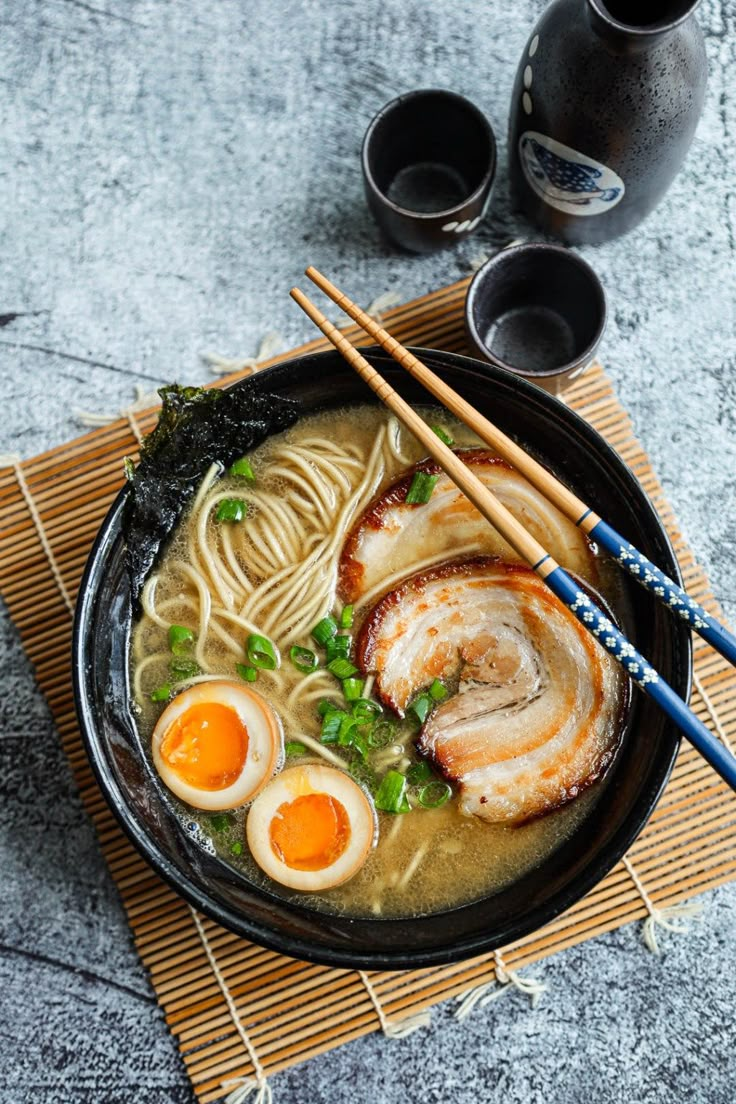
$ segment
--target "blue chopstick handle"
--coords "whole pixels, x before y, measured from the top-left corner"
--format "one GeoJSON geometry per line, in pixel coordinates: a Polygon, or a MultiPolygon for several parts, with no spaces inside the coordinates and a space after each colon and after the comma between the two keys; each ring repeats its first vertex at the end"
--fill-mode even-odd
{"type": "Polygon", "coordinates": [[[603,521],[599,521],[587,535],[607,550],[629,574],[657,597],[727,659],[736,666],[736,637],[717,621],[701,606],[631,544],[623,539],[613,528],[603,521]]]}
{"type": "Polygon", "coordinates": [[[548,586],[600,643],[622,666],[636,684],[657,702],[699,752],[721,776],[732,789],[736,790],[736,758],[698,718],[689,707],[639,653],[614,624],[562,568],[557,567],[544,579],[548,586]]]}

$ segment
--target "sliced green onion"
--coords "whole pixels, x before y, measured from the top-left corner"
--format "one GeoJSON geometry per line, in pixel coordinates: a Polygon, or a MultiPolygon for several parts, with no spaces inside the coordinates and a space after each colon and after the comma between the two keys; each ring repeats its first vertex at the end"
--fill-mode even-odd
{"type": "Polygon", "coordinates": [[[232,815],[224,813],[217,813],[210,817],[210,823],[213,829],[218,832],[223,832],[233,825],[235,821],[232,815]]]}
{"type": "Polygon", "coordinates": [[[353,745],[357,723],[348,713],[342,713],[338,733],[337,743],[343,747],[349,747],[353,745]]]}
{"type": "Polygon", "coordinates": [[[439,702],[444,700],[448,695],[448,691],[444,684],[440,680],[435,678],[429,689],[429,694],[434,702],[439,702]]]}
{"type": "Polygon", "coordinates": [[[426,504],[430,499],[440,475],[429,475],[423,472],[416,472],[413,477],[409,490],[406,495],[405,500],[406,504],[426,504]]]}
{"type": "Polygon", "coordinates": [[[421,724],[424,724],[427,716],[433,707],[434,703],[432,699],[428,693],[422,693],[411,703],[410,708],[416,716],[421,724]]]}
{"type": "Polygon", "coordinates": [[[231,844],[230,850],[233,855],[238,856],[242,854],[243,849],[243,845],[241,841],[236,841],[231,844]]]}
{"type": "Polygon", "coordinates": [[[338,657],[327,664],[327,669],[336,677],[341,680],[350,678],[357,673],[358,669],[351,661],[343,657],[338,657]]]}
{"type": "Polygon", "coordinates": [[[169,683],[165,683],[152,691],[150,695],[150,700],[153,702],[157,702],[168,701],[171,696],[171,686],[169,683]]]}
{"type": "Polygon", "coordinates": [[[451,447],[456,443],[448,432],[443,427],[436,425],[431,427],[432,430],[436,435],[446,446],[451,447]]]}
{"type": "Polygon", "coordinates": [[[347,658],[349,657],[352,640],[351,636],[348,634],[341,633],[328,640],[326,646],[326,658],[328,663],[335,659],[340,657],[347,658]]]}
{"type": "Polygon", "coordinates": [[[260,634],[251,633],[248,637],[246,643],[246,651],[248,662],[252,667],[273,670],[280,666],[280,656],[277,648],[268,638],[260,634]]]}
{"type": "Polygon", "coordinates": [[[396,727],[391,721],[383,720],[375,723],[372,728],[368,736],[368,745],[374,750],[386,747],[393,742],[396,732],[396,727]]]}
{"type": "Polygon", "coordinates": [[[298,741],[288,741],[285,745],[285,755],[288,757],[303,755],[307,753],[307,746],[298,741]]]}
{"type": "Polygon", "coordinates": [[[249,665],[238,663],[235,664],[238,675],[245,681],[251,683],[256,681],[258,676],[258,671],[253,667],[249,665]]]}
{"type": "Polygon", "coordinates": [[[175,655],[182,655],[189,651],[194,644],[195,638],[193,631],[186,627],[172,624],[169,628],[168,633],[168,639],[170,651],[175,655]]]}
{"type": "Polygon", "coordinates": [[[242,478],[252,483],[255,482],[255,475],[250,463],[246,457],[242,457],[234,462],[230,467],[229,472],[230,475],[237,478],[242,478]]]}
{"type": "Polygon", "coordinates": [[[195,661],[184,656],[175,656],[170,662],[169,666],[172,677],[179,681],[193,678],[197,676],[201,673],[199,666],[195,661]]]}
{"type": "Polygon", "coordinates": [[[354,702],[360,699],[363,691],[364,684],[363,680],[350,677],[343,680],[343,692],[347,701],[354,702]]]}
{"type": "Polygon", "coordinates": [[[315,652],[309,649],[294,645],[290,649],[289,656],[296,669],[303,673],[308,673],[317,668],[319,662],[315,652]]]}
{"type": "Polygon", "coordinates": [[[437,808],[446,803],[452,795],[452,790],[449,784],[440,780],[436,779],[431,781],[421,789],[418,795],[419,804],[426,808],[437,808]]]}
{"type": "Polygon", "coordinates": [[[320,717],[324,717],[329,712],[339,709],[339,707],[335,702],[328,699],[322,699],[319,703],[317,710],[320,717]]]}
{"type": "Polygon", "coordinates": [[[433,773],[428,763],[424,760],[420,760],[412,765],[407,772],[407,781],[412,785],[418,785],[433,778],[433,773]]]}
{"type": "Polygon", "coordinates": [[[353,722],[355,726],[352,731],[351,747],[358,752],[363,762],[367,761],[368,754],[370,750],[366,735],[360,731],[357,722],[353,722]]]}
{"type": "Polygon", "coordinates": [[[337,631],[337,624],[334,618],[330,616],[326,616],[314,626],[311,632],[312,637],[321,645],[324,646],[330,638],[334,637],[337,631]]]}
{"type": "Polygon", "coordinates": [[[215,515],[218,522],[224,522],[233,523],[242,521],[248,515],[248,505],[244,500],[236,498],[227,498],[220,501],[215,515]]]}
{"type": "Polygon", "coordinates": [[[348,716],[344,711],[337,709],[332,709],[324,715],[321,728],[320,739],[323,744],[328,744],[337,743],[342,721],[342,720],[348,716]]]}
{"type": "Polygon", "coordinates": [[[376,793],[374,801],[376,808],[389,813],[403,813],[411,810],[406,796],[406,778],[399,771],[389,770],[383,778],[376,793]]]}
{"type": "Polygon", "coordinates": [[[344,629],[349,629],[353,626],[354,606],[351,604],[345,606],[342,611],[340,619],[340,626],[344,629]]]}
{"type": "Polygon", "coordinates": [[[382,713],[382,707],[378,702],[358,696],[353,702],[352,707],[352,714],[358,724],[362,725],[369,724],[377,719],[382,713]]]}

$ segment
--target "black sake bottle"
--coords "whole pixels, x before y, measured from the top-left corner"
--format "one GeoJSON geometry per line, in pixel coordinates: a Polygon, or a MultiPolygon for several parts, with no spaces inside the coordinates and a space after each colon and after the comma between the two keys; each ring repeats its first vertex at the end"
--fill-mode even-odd
{"type": "Polygon", "coordinates": [[[521,61],[514,86],[509,125],[509,155],[511,186],[516,201],[540,228],[571,243],[600,242],[630,231],[654,208],[676,175],[691,143],[703,103],[707,74],[703,35],[693,15],[699,0],[554,0],[534,28],[521,61]]]}

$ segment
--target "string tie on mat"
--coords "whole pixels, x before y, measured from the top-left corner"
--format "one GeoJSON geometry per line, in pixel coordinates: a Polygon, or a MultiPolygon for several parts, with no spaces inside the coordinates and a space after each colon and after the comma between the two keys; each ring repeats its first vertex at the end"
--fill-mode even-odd
{"type": "Polygon", "coordinates": [[[227,982],[220,969],[201,920],[195,909],[190,906],[190,911],[207,958],[218,984],[237,1032],[240,1037],[254,1071],[254,1076],[237,1077],[221,1082],[223,1090],[232,1086],[232,1090],[227,1097],[225,1104],[241,1104],[256,1092],[251,1104],[272,1104],[272,1091],[255,1048],[246,1031],[227,982]]]}
{"type": "Polygon", "coordinates": [[[136,398],[132,403],[118,411],[110,413],[86,411],[77,409],[73,412],[79,423],[88,427],[103,427],[121,418],[127,419],[131,430],[139,445],[143,443],[143,435],[134,416],[137,412],[158,404],[159,398],[158,393],[146,391],[139,383],[135,385],[136,398]]]}
{"type": "Polygon", "coordinates": [[[631,861],[624,855],[623,863],[643,901],[649,915],[644,923],[642,930],[643,940],[650,951],[655,954],[661,954],[657,938],[657,927],[679,934],[687,933],[690,929],[690,924],[676,922],[688,919],[697,919],[702,915],[703,907],[701,903],[696,901],[673,905],[660,909],[654,905],[631,861]]]}
{"type": "Polygon", "coordinates": [[[403,1020],[393,1023],[389,1021],[384,1012],[377,994],[367,974],[363,971],[357,971],[366,989],[378,1017],[383,1034],[387,1037],[393,1039],[404,1038],[421,1028],[429,1026],[431,1022],[431,1013],[426,1011],[408,1017],[403,1020]]]}
{"type": "Polygon", "coordinates": [[[402,301],[402,297],[395,291],[386,291],[373,299],[366,309],[366,313],[374,319],[380,325],[383,321],[382,312],[393,306],[397,305],[402,301]]]}
{"type": "Polygon", "coordinates": [[[243,1104],[247,1100],[251,1099],[251,1104],[271,1104],[273,1100],[271,1086],[265,1079],[260,1082],[253,1078],[244,1077],[227,1080],[221,1083],[224,1090],[234,1086],[225,1099],[225,1104],[243,1104]],[[255,1092],[255,1096],[251,1095],[255,1092]]]}
{"type": "Polygon", "coordinates": [[[529,997],[532,1009],[536,1008],[543,993],[547,991],[547,984],[532,978],[526,978],[505,965],[500,951],[494,951],[494,979],[470,989],[461,997],[459,1005],[455,1012],[455,1018],[462,1022],[477,1008],[482,1008],[505,994],[510,988],[514,988],[529,997]]]}
{"type": "Polygon", "coordinates": [[[65,583],[58,563],[45,530],[43,522],[25,477],[22,465],[21,457],[17,454],[8,454],[0,456],[0,467],[12,467],[19,487],[34,525],[39,541],[47,559],[52,575],[65,605],[70,615],[74,616],[74,603],[65,583]]]}
{"type": "Polygon", "coordinates": [[[262,338],[255,356],[245,357],[228,358],[214,352],[205,351],[200,354],[201,359],[206,363],[213,374],[218,375],[241,373],[248,375],[257,370],[260,363],[269,359],[281,351],[284,345],[284,339],[276,332],[269,332],[262,338]]]}

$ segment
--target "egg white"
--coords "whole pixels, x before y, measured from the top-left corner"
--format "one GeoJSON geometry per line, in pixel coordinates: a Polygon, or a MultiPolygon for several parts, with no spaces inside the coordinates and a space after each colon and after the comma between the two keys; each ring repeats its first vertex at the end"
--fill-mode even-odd
{"type": "Polygon", "coordinates": [[[284,770],[260,793],[249,810],[246,823],[246,837],[253,858],[268,876],[287,887],[308,892],[315,892],[336,886],[348,880],[362,867],[377,839],[377,818],[371,801],[364,791],[350,776],[336,768],[315,764],[304,764],[284,770]],[[296,870],[282,861],[272,847],[270,836],[271,823],[280,805],[312,793],[329,795],[343,805],[350,824],[350,837],[345,850],[333,863],[319,870],[296,870]]]}
{"type": "Polygon", "coordinates": [[[155,767],[166,786],[180,799],[193,807],[208,811],[228,810],[244,805],[253,799],[271,778],[283,759],[283,738],[280,720],[268,702],[250,687],[228,680],[201,682],[179,693],[163,711],[154,729],[152,740],[152,755],[155,767]],[[168,729],[187,710],[195,704],[216,703],[231,708],[238,716],[248,731],[248,750],[243,768],[237,779],[227,787],[217,790],[204,790],[184,781],[161,757],[161,745],[168,729]]]}

